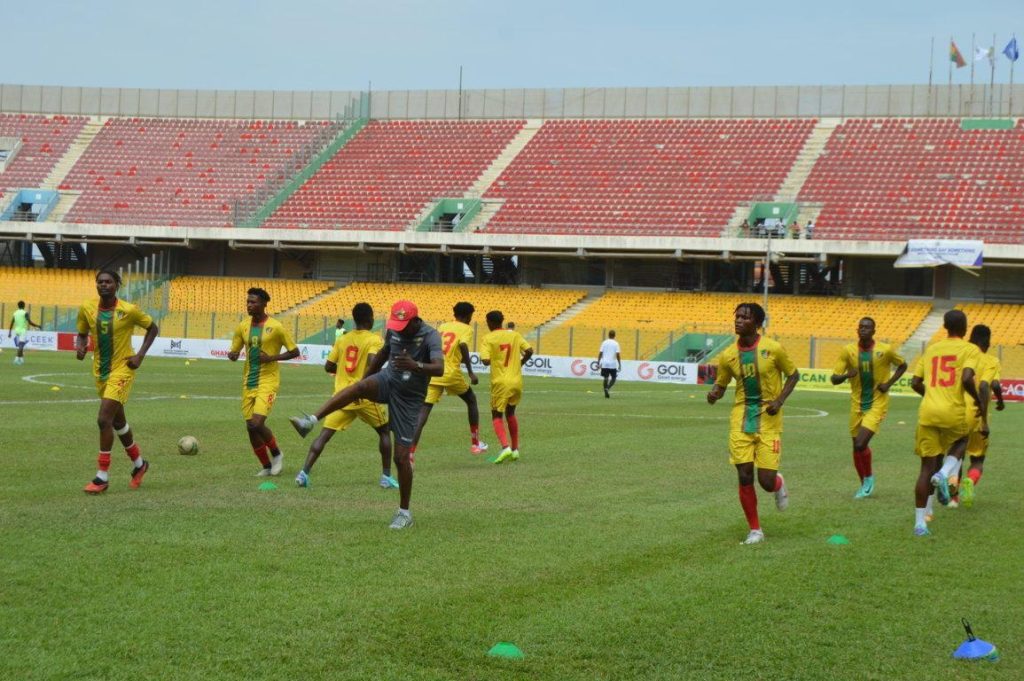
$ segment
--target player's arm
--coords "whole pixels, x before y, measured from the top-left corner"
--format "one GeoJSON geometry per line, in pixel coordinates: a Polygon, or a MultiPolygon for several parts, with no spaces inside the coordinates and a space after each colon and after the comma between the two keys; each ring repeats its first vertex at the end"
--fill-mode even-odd
{"type": "Polygon", "coordinates": [[[997,379],[993,379],[990,384],[992,392],[996,398],[996,411],[1003,411],[1005,407],[1003,397],[1003,393],[1000,381],[997,379]]]}
{"type": "Polygon", "coordinates": [[[77,334],[75,343],[76,349],[76,357],[79,361],[83,360],[87,352],[89,327],[88,317],[84,308],[80,308],[76,324],[77,334]]]}
{"type": "Polygon", "coordinates": [[[30,317],[30,315],[26,314],[26,321],[29,325],[30,327],[34,327],[37,329],[42,330],[42,326],[33,322],[30,317]]]}
{"type": "Polygon", "coordinates": [[[10,338],[12,335],[14,323],[14,319],[13,314],[12,316],[9,327],[9,332],[8,337],[10,338]]]}
{"type": "Polygon", "coordinates": [[[911,382],[911,388],[914,392],[923,397],[925,395],[923,355],[916,360],[913,375],[911,382]]]}
{"type": "Polygon", "coordinates": [[[244,347],[245,343],[241,330],[241,324],[235,331],[233,336],[231,345],[227,356],[229,360],[233,362],[239,359],[241,349],[244,347]]]}
{"type": "Polygon", "coordinates": [[[719,358],[715,382],[711,389],[707,395],[707,401],[710,405],[714,405],[725,393],[731,379],[731,375],[728,362],[723,354],[719,358]]]}
{"type": "Polygon", "coordinates": [[[462,362],[466,368],[468,376],[469,376],[471,385],[477,385],[479,380],[472,368],[471,354],[467,343],[461,342],[458,347],[461,354],[462,362]]]}
{"type": "Polygon", "coordinates": [[[982,403],[981,397],[978,390],[978,385],[976,381],[976,373],[974,369],[969,367],[964,367],[962,375],[962,382],[964,390],[975,402],[978,416],[982,419],[982,433],[987,435],[987,404],[982,403]]]}
{"type": "Polygon", "coordinates": [[[368,377],[377,373],[381,370],[390,357],[390,345],[385,338],[384,346],[374,355],[369,356],[367,366],[364,377],[368,377]]]}
{"type": "Polygon", "coordinates": [[[618,371],[622,371],[622,366],[621,353],[617,352],[616,357],[618,365],[618,371]]]}
{"type": "Polygon", "coordinates": [[[908,368],[907,364],[905,361],[898,365],[896,369],[888,381],[879,384],[878,390],[883,393],[887,393],[890,388],[904,375],[908,368]]]}
{"type": "Polygon", "coordinates": [[[141,365],[147,353],[159,332],[158,325],[150,319],[150,322],[140,348],[138,352],[127,359],[126,363],[129,368],[136,371],[141,365]]]}
{"type": "Polygon", "coordinates": [[[799,372],[795,371],[788,375],[779,397],[768,404],[765,411],[768,415],[775,415],[780,411],[786,400],[792,392],[799,380],[799,372]]]}
{"type": "Polygon", "coordinates": [[[525,364],[534,354],[534,350],[531,346],[527,346],[523,351],[520,358],[520,362],[521,366],[525,364]]]}
{"type": "Polygon", "coordinates": [[[287,361],[300,356],[301,352],[291,337],[288,331],[282,325],[281,329],[283,337],[281,347],[285,348],[285,352],[280,352],[275,355],[268,355],[261,350],[259,359],[260,364],[264,364],[274,362],[287,361]]]}
{"type": "Polygon", "coordinates": [[[839,359],[834,369],[830,380],[833,385],[839,385],[846,381],[856,376],[856,368],[850,366],[849,356],[845,349],[841,351],[839,359]]]}
{"type": "Polygon", "coordinates": [[[441,377],[444,373],[444,355],[442,347],[440,334],[435,330],[428,335],[425,339],[424,345],[426,345],[429,355],[429,362],[420,363],[417,367],[419,372],[432,377],[441,377]]]}

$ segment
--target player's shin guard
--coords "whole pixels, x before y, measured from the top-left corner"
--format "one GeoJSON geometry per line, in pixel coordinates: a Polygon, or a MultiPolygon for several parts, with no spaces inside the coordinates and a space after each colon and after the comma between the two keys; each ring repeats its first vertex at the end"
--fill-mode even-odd
{"type": "Polygon", "coordinates": [[[861,451],[862,461],[862,469],[864,478],[873,476],[872,467],[872,451],[870,447],[866,447],[861,451]]]}
{"type": "Polygon", "coordinates": [[[98,455],[97,462],[98,468],[96,477],[104,481],[108,480],[108,473],[111,461],[111,453],[108,451],[100,451],[98,455]]]}
{"type": "Polygon", "coordinates": [[[470,430],[471,432],[471,441],[472,445],[479,445],[479,426],[471,426],[470,430]]]}
{"type": "Polygon", "coordinates": [[[503,448],[508,447],[508,439],[502,417],[495,417],[492,421],[494,430],[499,442],[503,448]]]}
{"type": "Polygon", "coordinates": [[[971,479],[971,480],[976,486],[980,480],[982,476],[983,471],[980,469],[970,468],[967,473],[967,477],[971,479]]]}
{"type": "Polygon", "coordinates": [[[853,461],[855,469],[859,477],[862,483],[865,476],[863,468],[863,459],[861,451],[854,449],[853,452],[853,461]]]}
{"type": "Polygon", "coordinates": [[[268,454],[267,445],[264,444],[257,447],[253,447],[254,454],[264,468],[268,468],[272,465],[268,454]]]}
{"type": "Polygon", "coordinates": [[[511,440],[511,446],[513,450],[518,450],[519,446],[519,427],[518,420],[516,415],[509,415],[507,418],[511,440]]]}
{"type": "Polygon", "coordinates": [[[739,498],[750,529],[759,531],[760,527],[757,506],[757,498],[755,489],[753,484],[739,486],[739,498]]]}
{"type": "Polygon", "coordinates": [[[141,454],[138,444],[133,442],[130,446],[125,447],[125,451],[128,457],[134,462],[138,460],[141,454]]]}

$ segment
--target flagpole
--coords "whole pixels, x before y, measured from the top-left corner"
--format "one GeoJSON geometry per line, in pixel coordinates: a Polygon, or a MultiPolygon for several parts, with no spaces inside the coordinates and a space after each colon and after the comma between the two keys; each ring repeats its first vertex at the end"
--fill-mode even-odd
{"type": "Polygon", "coordinates": [[[989,51],[990,73],[989,104],[989,116],[995,117],[994,102],[994,81],[996,57],[995,58],[996,34],[993,34],[993,40],[989,51]]]}
{"type": "Polygon", "coordinates": [[[932,35],[931,41],[929,67],[928,86],[928,101],[927,112],[929,116],[933,113],[933,77],[934,55],[934,37],[932,35]]]}
{"type": "Polygon", "coordinates": [[[973,104],[974,88],[975,62],[977,58],[977,53],[975,33],[972,33],[971,56],[971,70],[970,74],[971,96],[972,102],[973,104]]]}
{"type": "Polygon", "coordinates": [[[949,116],[951,112],[952,90],[952,82],[953,60],[952,55],[953,37],[951,34],[950,39],[949,58],[947,92],[947,106],[945,114],[949,116]]]}

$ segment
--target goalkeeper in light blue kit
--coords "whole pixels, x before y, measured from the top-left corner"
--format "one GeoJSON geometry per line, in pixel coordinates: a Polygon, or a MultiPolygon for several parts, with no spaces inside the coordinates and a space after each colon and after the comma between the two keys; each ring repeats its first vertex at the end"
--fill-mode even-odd
{"type": "Polygon", "coordinates": [[[28,333],[30,326],[41,330],[41,326],[31,321],[29,314],[25,309],[26,305],[24,301],[19,301],[17,304],[18,309],[12,314],[8,337],[13,337],[16,350],[16,355],[14,361],[15,366],[24,364],[24,349],[28,342],[28,333]]]}

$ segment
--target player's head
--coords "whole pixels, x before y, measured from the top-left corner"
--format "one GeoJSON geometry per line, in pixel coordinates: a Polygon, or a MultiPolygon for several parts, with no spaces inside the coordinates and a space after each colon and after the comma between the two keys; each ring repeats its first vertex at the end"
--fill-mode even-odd
{"type": "Polygon", "coordinates": [[[24,301],[18,301],[17,306],[20,309],[24,309],[26,304],[25,303],[24,301]]]}
{"type": "Polygon", "coordinates": [[[971,330],[969,341],[979,347],[983,352],[987,352],[989,348],[991,340],[991,329],[987,325],[977,324],[971,330]]]}
{"type": "Polygon", "coordinates": [[[336,323],[336,328],[340,329],[343,328],[344,324],[344,320],[343,318],[339,318],[336,323]]]}
{"type": "Polygon", "coordinates": [[[111,298],[115,295],[121,284],[121,278],[119,274],[111,270],[100,270],[95,277],[97,292],[101,298],[111,298]]]}
{"type": "Polygon", "coordinates": [[[516,329],[516,325],[514,321],[510,321],[506,323],[506,328],[510,330],[514,330],[516,329]]]}
{"type": "Polygon", "coordinates": [[[464,302],[459,302],[454,305],[453,310],[454,317],[459,321],[464,323],[468,323],[470,322],[475,311],[474,307],[471,303],[463,301],[464,302]]]}
{"type": "Polygon", "coordinates": [[[870,317],[863,317],[859,322],[857,332],[859,341],[865,345],[871,342],[875,334],[876,328],[875,320],[870,317]]]}
{"type": "Polygon", "coordinates": [[[967,330],[967,318],[965,313],[960,310],[953,309],[946,312],[943,317],[944,323],[944,327],[947,331],[950,337],[965,337],[967,330]]]}
{"type": "Polygon", "coordinates": [[[743,336],[756,334],[758,330],[763,326],[765,318],[765,311],[758,303],[746,302],[738,305],[735,309],[734,327],[737,335],[743,336]]]}
{"type": "Polygon", "coordinates": [[[406,337],[412,337],[419,331],[422,325],[422,321],[418,315],[418,307],[412,301],[406,300],[399,300],[393,304],[386,326],[387,329],[406,337]]]}
{"type": "Polygon", "coordinates": [[[503,313],[498,310],[492,310],[486,314],[486,319],[489,330],[496,330],[501,329],[504,319],[503,313]]]}
{"type": "Polygon", "coordinates": [[[372,306],[365,302],[360,302],[353,306],[351,311],[352,317],[356,325],[357,329],[364,330],[371,330],[374,323],[374,315],[372,306]]]}
{"type": "Polygon", "coordinates": [[[266,290],[256,287],[252,287],[247,290],[246,309],[248,314],[253,317],[261,316],[265,313],[265,309],[270,300],[270,295],[266,290]]]}
{"type": "Polygon", "coordinates": [[[613,340],[616,336],[616,334],[615,330],[609,330],[608,334],[608,338],[613,340]]]}

